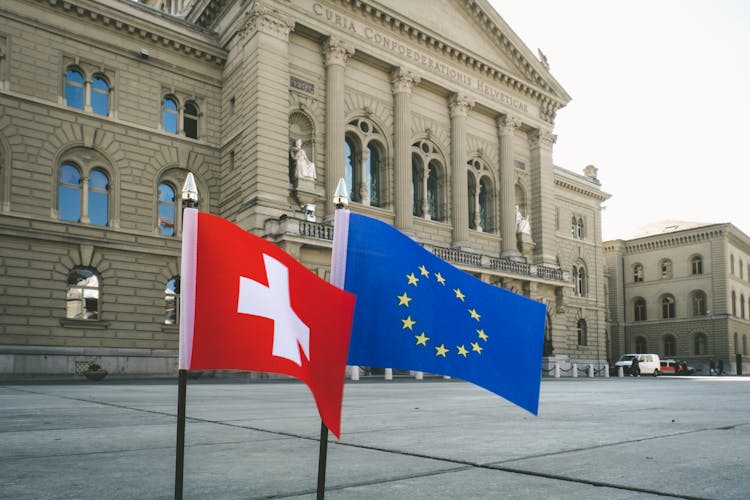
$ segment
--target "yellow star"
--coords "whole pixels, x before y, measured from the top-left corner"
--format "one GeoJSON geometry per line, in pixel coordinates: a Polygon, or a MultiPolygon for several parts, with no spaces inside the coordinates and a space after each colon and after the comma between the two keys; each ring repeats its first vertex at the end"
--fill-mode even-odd
{"type": "Polygon", "coordinates": [[[477,329],[476,331],[478,335],[478,337],[487,342],[488,336],[484,331],[483,329],[477,329]]]}
{"type": "Polygon", "coordinates": [[[413,321],[409,315],[407,318],[401,320],[403,324],[402,329],[408,329],[412,330],[413,325],[416,324],[416,321],[413,321]]]}
{"type": "Polygon", "coordinates": [[[435,273],[435,276],[437,280],[441,285],[445,286],[445,278],[442,277],[441,273],[437,272],[439,273],[435,273]]]}
{"type": "Polygon", "coordinates": [[[439,356],[446,358],[446,353],[449,352],[449,349],[445,348],[444,344],[440,344],[442,345],[435,347],[436,351],[436,357],[439,356]]]}
{"type": "Polygon", "coordinates": [[[410,273],[412,274],[406,275],[406,276],[408,280],[408,284],[416,287],[419,280],[414,274],[415,273],[410,273]]]}
{"type": "Polygon", "coordinates": [[[480,320],[480,316],[476,311],[474,308],[468,310],[472,318],[478,321],[480,320]]]}
{"type": "Polygon", "coordinates": [[[416,345],[422,345],[426,347],[427,345],[427,340],[429,340],[429,336],[428,338],[424,333],[423,331],[419,336],[414,336],[417,340],[416,345]]]}
{"type": "Polygon", "coordinates": [[[403,295],[399,295],[396,297],[400,300],[398,306],[405,305],[403,306],[409,307],[409,302],[413,299],[409,297],[408,296],[406,292],[404,292],[403,295]]]}
{"type": "Polygon", "coordinates": [[[458,351],[458,355],[462,355],[465,359],[467,356],[468,352],[463,344],[459,346],[457,346],[458,351]]]}
{"type": "Polygon", "coordinates": [[[453,290],[457,298],[463,302],[465,298],[465,295],[460,291],[461,290],[457,288],[453,290]]]}
{"type": "Polygon", "coordinates": [[[478,342],[471,342],[472,350],[473,351],[477,352],[480,355],[483,349],[481,346],[479,346],[478,342]]]}
{"type": "Polygon", "coordinates": [[[421,275],[426,277],[429,278],[429,272],[424,265],[421,265],[417,268],[419,268],[420,272],[421,275]]]}

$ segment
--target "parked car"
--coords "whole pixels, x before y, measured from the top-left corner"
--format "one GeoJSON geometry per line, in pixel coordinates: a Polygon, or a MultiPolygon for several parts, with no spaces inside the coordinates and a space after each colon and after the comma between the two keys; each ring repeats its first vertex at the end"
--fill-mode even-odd
{"type": "Polygon", "coordinates": [[[640,374],[645,375],[650,374],[655,376],[659,375],[661,367],[660,362],[660,357],[656,354],[633,353],[631,354],[625,354],[620,357],[615,364],[615,371],[617,371],[619,367],[623,367],[624,374],[631,375],[632,360],[637,357],[639,362],[639,368],[640,374]]]}
{"type": "Polygon", "coordinates": [[[687,362],[674,359],[664,359],[660,361],[660,372],[665,375],[690,375],[695,373],[695,369],[687,365],[687,362]]]}

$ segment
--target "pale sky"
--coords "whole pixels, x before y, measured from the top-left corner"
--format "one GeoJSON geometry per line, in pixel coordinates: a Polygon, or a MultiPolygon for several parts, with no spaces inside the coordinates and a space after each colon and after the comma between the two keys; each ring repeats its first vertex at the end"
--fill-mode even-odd
{"type": "Polygon", "coordinates": [[[631,237],[640,226],[665,219],[712,223],[730,222],[750,236],[750,177],[748,155],[750,133],[750,0],[489,0],[492,5],[536,56],[538,47],[546,54],[552,74],[573,98],[557,115],[554,133],[558,136],[553,152],[554,164],[580,174],[588,163],[597,166],[603,190],[612,195],[602,211],[604,240],[631,237]]]}

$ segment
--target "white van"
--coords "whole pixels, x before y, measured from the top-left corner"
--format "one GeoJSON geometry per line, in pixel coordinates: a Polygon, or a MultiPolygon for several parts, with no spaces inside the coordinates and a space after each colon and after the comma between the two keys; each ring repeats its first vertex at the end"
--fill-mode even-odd
{"type": "Polygon", "coordinates": [[[660,374],[660,357],[656,354],[646,354],[640,353],[638,354],[626,354],[620,357],[615,364],[615,368],[619,367],[623,367],[623,370],[626,375],[632,374],[631,372],[632,360],[637,357],[639,362],[639,366],[640,374],[644,375],[649,374],[656,376],[660,374]]]}

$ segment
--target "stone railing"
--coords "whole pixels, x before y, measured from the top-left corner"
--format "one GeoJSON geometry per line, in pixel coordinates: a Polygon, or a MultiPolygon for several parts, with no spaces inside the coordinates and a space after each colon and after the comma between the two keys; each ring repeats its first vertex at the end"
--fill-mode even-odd
{"type": "MultiPolygon", "coordinates": [[[[425,245],[426,249],[438,257],[453,264],[498,270],[507,273],[521,276],[536,277],[547,280],[563,282],[567,280],[566,273],[561,269],[527,263],[448,248],[425,245]]],[[[286,219],[285,232],[294,234],[295,225],[300,236],[333,241],[333,226],[327,224],[290,219],[286,219]]]]}

